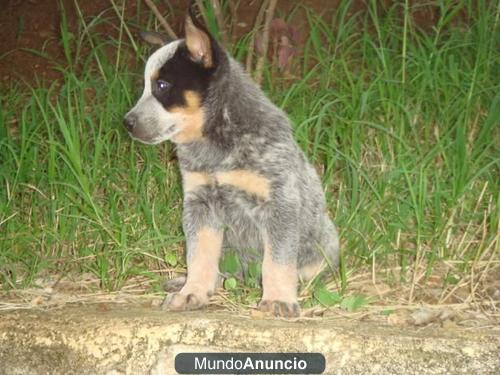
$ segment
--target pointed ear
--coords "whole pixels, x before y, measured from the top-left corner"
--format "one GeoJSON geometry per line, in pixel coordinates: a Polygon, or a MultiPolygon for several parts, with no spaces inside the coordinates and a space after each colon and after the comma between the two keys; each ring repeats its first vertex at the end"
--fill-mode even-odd
{"type": "Polygon", "coordinates": [[[196,18],[194,13],[193,6],[191,6],[187,15],[185,25],[185,37],[186,45],[191,57],[194,61],[199,62],[206,68],[210,68],[214,66],[212,43],[212,39],[206,28],[201,25],[196,18]]]}
{"type": "Polygon", "coordinates": [[[173,40],[170,38],[165,34],[157,32],[153,32],[141,31],[140,30],[139,35],[143,41],[154,45],[163,46],[173,40]]]}

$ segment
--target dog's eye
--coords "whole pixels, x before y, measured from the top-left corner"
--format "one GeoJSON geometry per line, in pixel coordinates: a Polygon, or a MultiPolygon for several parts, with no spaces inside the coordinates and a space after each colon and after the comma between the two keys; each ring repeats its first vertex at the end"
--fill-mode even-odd
{"type": "Polygon", "coordinates": [[[167,82],[162,80],[157,80],[156,84],[158,92],[159,91],[164,91],[168,89],[171,86],[170,83],[167,82]]]}

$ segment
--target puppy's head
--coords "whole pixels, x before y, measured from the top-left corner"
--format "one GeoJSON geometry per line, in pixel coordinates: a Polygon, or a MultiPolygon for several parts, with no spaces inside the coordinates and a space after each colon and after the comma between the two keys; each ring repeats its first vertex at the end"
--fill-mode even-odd
{"type": "Polygon", "coordinates": [[[158,33],[142,33],[141,35],[145,40],[162,46],[151,55],[146,64],[144,76],[145,83],[143,93],[135,106],[125,115],[124,124],[131,136],[135,139],[148,144],[156,144],[166,140],[170,140],[176,143],[189,143],[201,139],[203,135],[204,113],[203,106],[211,82],[223,55],[222,51],[210,34],[196,19],[191,9],[186,19],[185,28],[185,39],[168,42],[158,33]]]}

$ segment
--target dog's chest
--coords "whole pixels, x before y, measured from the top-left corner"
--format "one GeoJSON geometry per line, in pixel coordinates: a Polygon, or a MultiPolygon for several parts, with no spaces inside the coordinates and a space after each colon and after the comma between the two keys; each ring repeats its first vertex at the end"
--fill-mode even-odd
{"type": "Polygon", "coordinates": [[[218,171],[210,173],[204,172],[191,172],[185,171],[182,173],[183,181],[183,188],[185,196],[189,196],[191,194],[195,194],[200,197],[204,195],[207,200],[216,199],[229,200],[238,197],[246,197],[250,200],[255,200],[263,203],[269,200],[271,195],[271,184],[270,180],[259,172],[248,169],[235,169],[231,170],[218,171]]]}

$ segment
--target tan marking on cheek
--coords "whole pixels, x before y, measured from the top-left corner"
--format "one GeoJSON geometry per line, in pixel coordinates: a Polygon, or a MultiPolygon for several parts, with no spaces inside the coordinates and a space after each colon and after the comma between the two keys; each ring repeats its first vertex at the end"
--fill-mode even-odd
{"type": "Polygon", "coordinates": [[[210,184],[210,179],[208,173],[196,172],[183,172],[183,189],[185,194],[195,191],[201,186],[210,184]]]}
{"type": "Polygon", "coordinates": [[[215,178],[219,184],[231,185],[250,194],[255,195],[268,201],[270,194],[270,181],[265,177],[255,172],[248,170],[232,170],[234,171],[222,172],[218,172],[215,174],[215,178]]]}
{"type": "Polygon", "coordinates": [[[199,140],[203,137],[203,133],[204,115],[199,94],[193,91],[186,91],[184,94],[186,106],[177,106],[170,109],[170,112],[179,114],[182,118],[181,123],[176,125],[181,129],[171,140],[177,143],[187,143],[199,140]]]}
{"type": "Polygon", "coordinates": [[[180,293],[210,293],[214,290],[218,277],[218,266],[221,253],[223,237],[223,232],[208,227],[204,227],[198,231],[196,236],[195,247],[192,258],[188,262],[188,273],[186,283],[180,293]]]}
{"type": "Polygon", "coordinates": [[[277,264],[272,258],[271,246],[266,242],[264,248],[264,253],[262,269],[262,273],[263,295],[262,300],[271,301],[281,301],[291,303],[297,303],[297,293],[298,277],[297,268],[295,263],[285,265],[277,264]]]}

